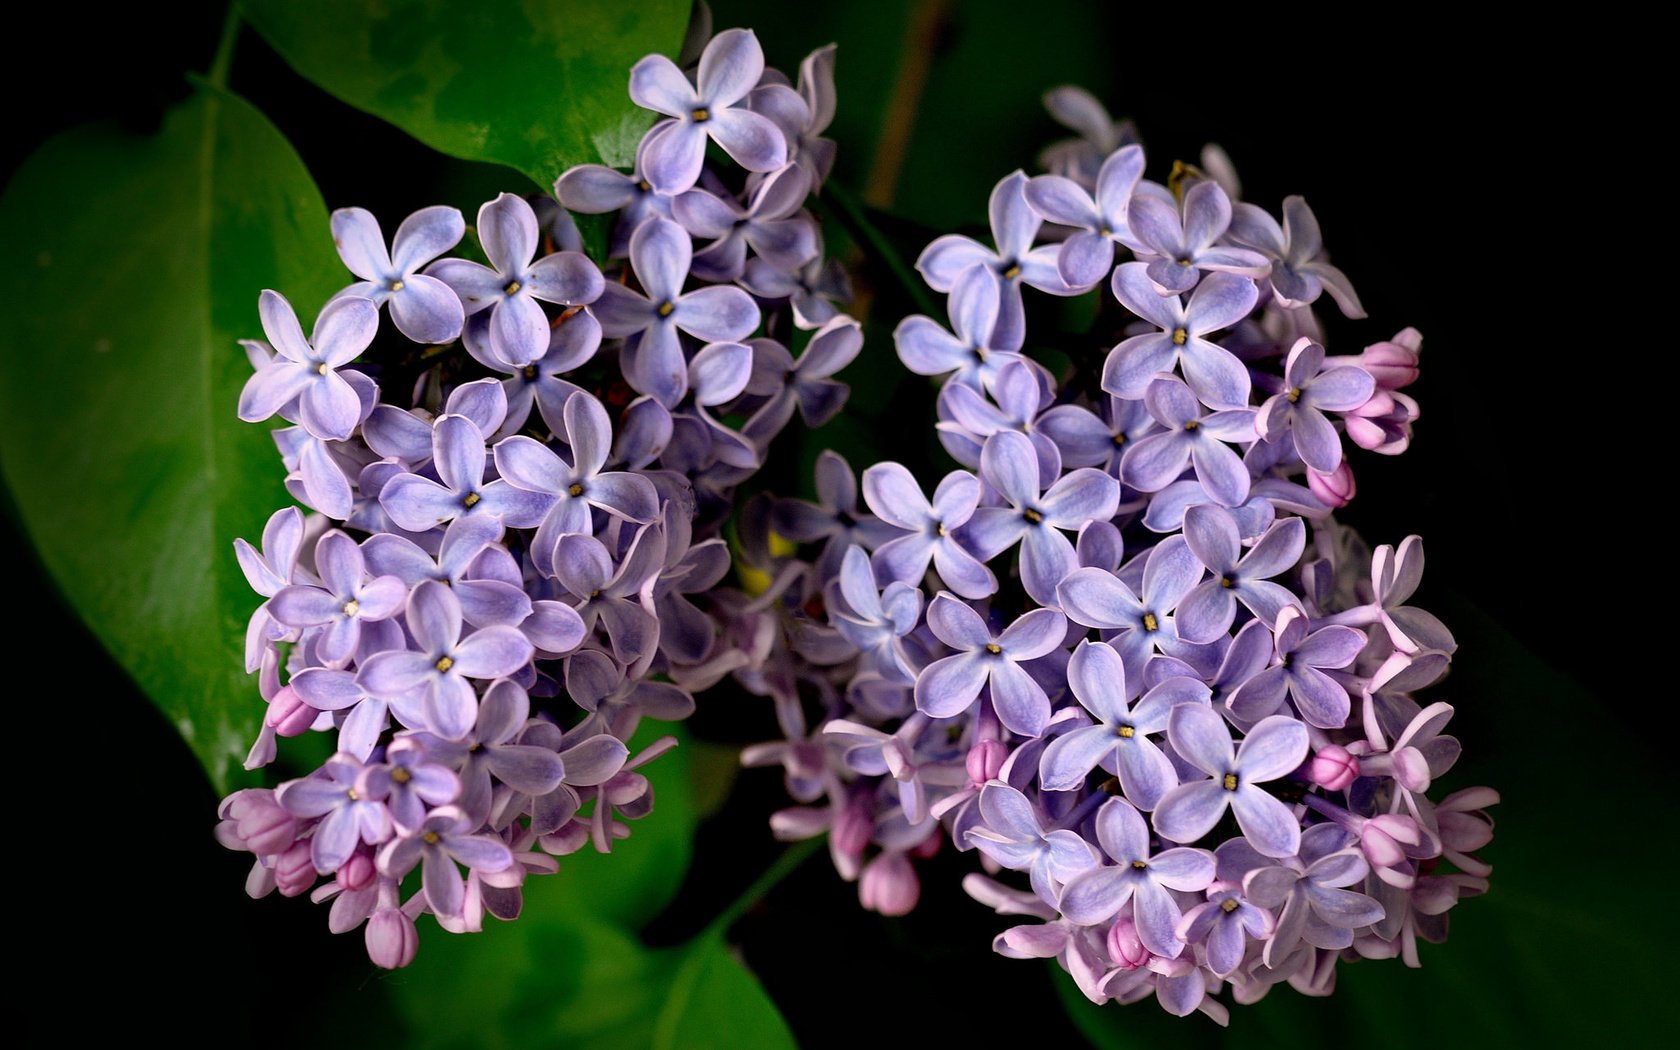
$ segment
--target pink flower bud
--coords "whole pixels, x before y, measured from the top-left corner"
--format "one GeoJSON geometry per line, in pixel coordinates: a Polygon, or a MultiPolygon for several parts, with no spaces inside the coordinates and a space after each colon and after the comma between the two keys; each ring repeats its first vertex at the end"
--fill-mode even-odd
{"type": "Polygon", "coordinates": [[[222,823],[216,829],[217,838],[226,848],[247,850],[259,856],[269,856],[280,853],[292,845],[297,833],[297,820],[279,805],[271,789],[246,789],[226,798],[221,808],[222,823]]]}
{"type": "Polygon", "coordinates": [[[336,874],[337,882],[344,891],[360,890],[372,882],[376,874],[376,866],[370,849],[362,848],[355,853],[341,866],[336,874]]]}
{"type": "Polygon", "coordinates": [[[1120,970],[1128,971],[1134,970],[1144,965],[1150,960],[1151,954],[1141,943],[1133,919],[1121,918],[1111,927],[1107,935],[1107,948],[1110,959],[1120,970]]]}
{"type": "Polygon", "coordinates": [[[1332,744],[1318,751],[1309,764],[1308,776],[1315,784],[1332,791],[1344,791],[1360,773],[1359,760],[1344,747],[1332,744]]]}
{"type": "Polygon", "coordinates": [[[1339,508],[1347,505],[1357,492],[1353,472],[1345,459],[1331,474],[1322,474],[1310,468],[1307,473],[1308,487],[1317,498],[1333,508],[1339,508]]]}
{"type": "Polygon", "coordinates": [[[409,965],[415,957],[418,946],[418,934],[413,921],[396,908],[382,908],[375,912],[367,925],[365,937],[369,957],[378,966],[389,969],[396,969],[409,965]]]}
{"type": "Polygon", "coordinates": [[[283,896],[290,897],[297,896],[309,890],[317,880],[317,874],[311,855],[311,845],[307,839],[295,843],[278,856],[274,864],[276,887],[283,896]]]}
{"type": "Polygon", "coordinates": [[[1388,390],[1400,389],[1416,381],[1419,374],[1419,352],[1422,340],[1421,334],[1414,328],[1407,328],[1388,341],[1379,342],[1367,347],[1359,358],[1359,362],[1373,377],[1380,388],[1388,390]]]}
{"type": "Polygon", "coordinates": [[[867,802],[861,796],[852,798],[835,819],[832,832],[834,848],[844,855],[859,857],[871,839],[873,832],[873,821],[867,802]]]}
{"type": "Polygon", "coordinates": [[[307,731],[314,722],[319,712],[305,703],[289,684],[281,688],[270,701],[264,722],[275,729],[280,736],[287,737],[297,736],[307,731]]]}
{"type": "Polygon", "coordinates": [[[859,884],[859,899],[864,908],[891,916],[902,916],[913,910],[919,899],[919,880],[909,859],[904,853],[880,854],[864,868],[859,884]]]}
{"type": "Polygon", "coordinates": [[[998,777],[1001,768],[1008,755],[1008,750],[1000,740],[983,740],[970,749],[966,758],[966,770],[971,782],[977,785],[982,785],[998,777]]]}

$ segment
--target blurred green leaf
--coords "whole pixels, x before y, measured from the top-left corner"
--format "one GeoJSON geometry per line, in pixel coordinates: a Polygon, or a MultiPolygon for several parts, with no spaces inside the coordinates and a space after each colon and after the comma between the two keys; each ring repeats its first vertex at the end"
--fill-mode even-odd
{"type": "Polygon", "coordinates": [[[522,171],[546,191],[567,167],[589,161],[629,167],[637,144],[655,115],[634,105],[626,95],[630,66],[649,53],[677,54],[687,23],[691,0],[646,0],[635,4],[560,0],[456,5],[439,0],[243,0],[248,20],[298,73],[345,102],[387,120],[437,150],[461,158],[502,163],[522,171]]]}
{"type": "Polygon", "coordinates": [[[261,288],[283,289],[306,322],[335,288],[340,273],[321,196],[293,149],[263,115],[238,98],[206,87],[170,113],[159,135],[143,139],[98,126],[75,129],[48,142],[18,170],[0,202],[0,242],[6,245],[0,307],[10,319],[0,343],[0,378],[7,408],[0,416],[0,469],[16,499],[24,526],[74,609],[189,742],[219,791],[228,788],[256,731],[262,707],[243,666],[244,622],[260,600],[243,580],[231,547],[234,537],[258,538],[268,514],[289,502],[269,431],[237,420],[235,403],[251,368],[236,339],[260,333],[255,306],[261,288]]]}

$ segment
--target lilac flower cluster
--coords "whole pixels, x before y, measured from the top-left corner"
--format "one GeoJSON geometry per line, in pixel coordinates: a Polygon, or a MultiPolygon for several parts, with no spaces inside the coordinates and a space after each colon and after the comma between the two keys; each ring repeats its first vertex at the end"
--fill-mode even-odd
{"type": "Polygon", "coordinates": [[[1490,788],[1429,797],[1459,756],[1448,703],[1421,704],[1410,695],[1442,677],[1456,643],[1436,617],[1408,603],[1423,573],[1420,539],[1369,550],[1331,515],[1354,494],[1345,443],[1388,455],[1404,451],[1419,406],[1400,390],[1417,377],[1419,337],[1412,329],[1351,356],[1327,357],[1315,306],[1326,293],[1350,318],[1364,316],[1348,279],[1325,259],[1315,216],[1299,196],[1284,201],[1281,220],[1239,196],[1229,163],[1216,149],[1163,184],[1146,180],[1144,149],[1086,93],[1066,87],[1047,96],[1051,112],[1081,135],[1046,152],[1050,174],[1006,176],[991,195],[992,244],[953,234],[930,243],[917,263],[929,286],[948,294],[948,320],[910,316],[896,330],[898,354],[910,371],[939,378],[938,437],[959,466],[929,487],[896,461],[870,465],[860,479],[832,452],[817,464],[818,502],[769,499],[745,509],[741,537],[770,585],[758,598],[738,597],[731,632],[756,659],[736,676],[773,700],[785,739],[747,750],[747,765],[781,765],[797,806],[776,814],[772,829],[786,839],[828,832],[832,858],[867,907],[893,915],[911,910],[921,893],[915,865],[947,840],[983,863],[964,888],[998,912],[1037,920],[1000,933],[993,947],[1009,957],[1055,957],[1094,1002],[1155,997],[1168,1012],[1228,1018],[1217,991],[1251,1003],[1282,981],[1309,995],[1330,993],[1338,960],[1399,955],[1417,966],[1416,940],[1441,940],[1451,906],[1487,889],[1490,788]],[[1025,286],[1058,297],[1097,291],[1107,358],[1064,381],[1026,352],[1025,286]],[[778,554],[778,535],[810,555],[778,554]]]}
{"type": "Polygon", "coordinates": [[[247,768],[275,759],[278,739],[314,730],[332,734],[337,751],[315,772],[270,789],[239,790],[221,804],[220,840],[256,855],[247,890],[328,900],[335,933],[364,926],[369,956],[382,967],[406,966],[417,952],[416,918],[427,911],[454,933],[519,914],[522,882],[588,843],[606,853],[654,803],[643,766],[677,742],[667,735],[633,755],[628,744],[644,717],[671,722],[692,713],[695,693],[751,660],[749,645],[697,599],[718,584],[732,564],[720,527],[736,487],[757,470],[796,410],[813,426],[840,410],[849,388],[831,377],[859,353],[861,328],[835,305],[848,295],[803,204],[832,165],[833,48],[821,49],[802,65],[797,89],[765,63],[752,33],[729,29],[707,43],[692,75],[657,54],[633,67],[630,97],[665,116],[643,139],[631,174],[593,165],[568,170],[555,185],[560,205],[504,194],[480,208],[475,232],[485,261],[447,256],[467,235],[460,212],[426,207],[401,223],[389,247],[374,216],[354,207],[333,214],[333,236],[355,278],[321,312],[308,338],[285,297],[265,290],[259,302],[266,341],[245,344],[255,370],[238,405],[242,420],[285,419],[275,434],[296,506],[274,513],[257,548],[238,540],[238,560],[263,602],[250,620],[245,658],[269,707],[247,768]],[[568,210],[617,214],[607,259],[591,261],[568,210]],[[744,171],[706,162],[706,142],[715,141],[744,171]],[[396,334],[369,354],[384,307],[396,334]]]}

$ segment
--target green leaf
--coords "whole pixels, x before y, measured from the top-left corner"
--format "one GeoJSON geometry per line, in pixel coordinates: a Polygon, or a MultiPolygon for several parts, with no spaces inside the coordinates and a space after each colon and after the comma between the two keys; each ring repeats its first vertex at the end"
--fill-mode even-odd
{"type": "Polygon", "coordinates": [[[634,105],[627,95],[629,68],[648,53],[677,54],[688,19],[691,0],[644,0],[636,3],[532,0],[525,3],[453,4],[438,0],[244,0],[248,20],[298,73],[350,105],[385,119],[433,148],[457,157],[501,163],[517,168],[545,190],[570,165],[597,161],[626,168],[655,115],[634,105]]]}
{"type": "Polygon", "coordinates": [[[230,546],[236,537],[257,538],[269,513],[289,502],[278,457],[267,429],[238,421],[235,403],[251,368],[236,339],[260,333],[255,304],[261,288],[282,289],[308,322],[342,276],[320,194],[293,149],[263,115],[236,97],[206,87],[171,112],[158,136],[143,139],[96,126],[72,130],[48,142],[18,170],[0,202],[0,240],[7,248],[0,280],[0,308],[9,319],[0,344],[0,472],[14,495],[24,527],[72,606],[187,740],[220,791],[230,786],[263,710],[243,664],[244,623],[260,600],[243,580],[230,546]]]}

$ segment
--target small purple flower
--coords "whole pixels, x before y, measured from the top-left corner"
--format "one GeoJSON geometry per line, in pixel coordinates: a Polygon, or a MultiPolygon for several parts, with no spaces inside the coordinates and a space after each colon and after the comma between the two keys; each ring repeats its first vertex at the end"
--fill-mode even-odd
{"type": "Polygon", "coordinates": [[[461,605],[446,585],[428,580],[417,585],[411,593],[406,619],[420,651],[388,651],[373,656],[362,665],[356,679],[369,692],[387,699],[415,691],[422,691],[427,728],[446,739],[460,739],[471,730],[477,711],[477,697],[468,679],[493,679],[513,674],[532,659],[533,646],[516,628],[505,626],[484,627],[462,639],[461,605]]]}
{"type": "Polygon", "coordinates": [[[521,366],[535,362],[545,354],[549,345],[548,321],[537,299],[570,307],[592,303],[602,294],[603,278],[593,263],[579,252],[562,251],[533,262],[540,243],[539,230],[534,211],[523,198],[505,192],[481,207],[476,229],[492,268],[463,259],[447,259],[434,264],[427,272],[453,288],[469,316],[488,309],[491,352],[510,365],[521,366]]]}
{"type": "Polygon", "coordinates": [[[667,408],[676,407],[687,391],[688,371],[678,333],[679,329],[707,342],[737,342],[749,336],[759,323],[759,309],[746,292],[733,286],[712,286],[681,293],[692,259],[692,242],[683,228],[670,220],[654,217],[641,224],[630,240],[630,261],[644,292],[609,283],[592,309],[608,337],[635,337],[621,361],[626,381],[639,392],[657,397],[667,408]]]}
{"type": "Polygon", "coordinates": [[[413,836],[392,840],[379,853],[379,869],[390,877],[399,879],[417,864],[422,864],[422,888],[427,905],[439,916],[454,917],[461,915],[466,899],[466,884],[456,863],[462,864],[477,873],[496,873],[514,866],[514,856],[504,843],[492,836],[478,833],[481,828],[456,806],[444,806],[432,812],[413,836]]]}
{"type": "Polygon", "coordinates": [[[864,344],[861,325],[850,316],[836,315],[815,332],[796,361],[780,343],[769,339],[753,340],[753,376],[746,392],[754,394],[769,394],[769,399],[743,427],[744,434],[766,444],[790,419],[796,405],[807,428],[822,427],[839,412],[851,390],[848,384],[830,378],[855,360],[864,344]]]}
{"type": "Polygon", "coordinates": [[[1279,441],[1286,431],[1292,438],[1296,451],[1310,468],[1327,474],[1335,470],[1342,460],[1341,439],[1323,411],[1352,412],[1367,403],[1375,389],[1375,382],[1366,370],[1349,364],[1324,370],[1324,348],[1306,337],[1297,341],[1288,356],[1283,389],[1262,404],[1256,416],[1256,431],[1267,441],[1279,441]]]}
{"type": "Polygon", "coordinates": [[[979,803],[983,824],[968,831],[970,841],[990,858],[1010,870],[1028,870],[1034,891],[1047,903],[1054,903],[1059,895],[1057,887],[1098,863],[1093,850],[1076,832],[1063,829],[1046,831],[1031,802],[1018,790],[1000,781],[993,781],[981,791],[979,803]]]}
{"type": "Polygon", "coordinates": [[[487,458],[484,435],[473,421],[462,415],[443,415],[433,423],[433,463],[441,483],[418,474],[401,474],[388,481],[380,494],[380,505],[399,527],[412,532],[424,532],[459,518],[480,517],[494,518],[511,527],[528,528],[543,520],[554,504],[553,494],[529,491],[503,480],[483,481],[487,458]]]}
{"type": "Polygon", "coordinates": [[[658,495],[651,482],[637,473],[601,471],[611,450],[612,428],[603,405],[589,393],[580,390],[568,399],[562,412],[563,433],[574,460],[568,464],[541,442],[520,435],[499,442],[494,451],[496,465],[507,484],[554,499],[531,544],[532,561],[540,571],[551,575],[556,544],[566,535],[593,533],[590,509],[595,507],[613,516],[644,525],[658,517],[658,495]]]}
{"type": "Polygon", "coordinates": [[[1230,200],[1216,181],[1204,180],[1190,187],[1183,196],[1183,217],[1171,203],[1153,195],[1134,195],[1129,202],[1128,223],[1133,237],[1155,260],[1146,264],[1148,279],[1166,292],[1182,293],[1196,286],[1201,270],[1227,272],[1252,277],[1264,277],[1271,266],[1264,255],[1248,249],[1215,245],[1231,224],[1232,213],[1230,200]]]}
{"type": "Polygon", "coordinates": [[[429,810],[455,801],[461,795],[461,781],[451,769],[432,760],[425,749],[416,738],[399,738],[386,751],[385,762],[364,768],[359,783],[359,791],[367,798],[383,800],[388,807],[400,833],[411,834],[420,828],[429,810]]]}
{"type": "Polygon", "coordinates": [[[383,802],[368,799],[357,791],[357,783],[363,767],[361,762],[349,755],[340,753],[333,756],[311,776],[282,784],[275,794],[280,805],[294,817],[319,820],[310,843],[310,856],[320,874],[332,874],[349,859],[359,841],[374,847],[384,842],[392,833],[391,815],[383,802]]]}
{"type": "Polygon", "coordinates": [[[1104,568],[1082,567],[1070,572],[1057,587],[1058,606],[1076,623],[1118,633],[1107,642],[1122,656],[1128,677],[1141,682],[1144,665],[1156,650],[1177,656],[1183,649],[1171,613],[1202,576],[1203,569],[1181,536],[1171,536],[1152,547],[1146,557],[1139,595],[1114,573],[1104,568]]]}
{"type": "Polygon", "coordinates": [[[651,657],[659,637],[660,623],[644,605],[642,591],[649,588],[661,569],[665,551],[662,531],[656,525],[642,526],[615,572],[608,550],[590,535],[568,535],[560,537],[554,553],[554,576],[578,603],[574,606],[588,632],[599,622],[605,626],[616,659],[626,666],[651,657]]]}
{"type": "Polygon", "coordinates": [[[1019,542],[1021,579],[1029,596],[1042,605],[1056,605],[1056,585],[1078,565],[1072,544],[1060,530],[1077,531],[1091,521],[1104,521],[1115,516],[1119,498],[1119,485],[1113,478],[1093,468],[1079,468],[1058,479],[1048,490],[1041,492],[1039,461],[1032,442],[1024,434],[1002,429],[988,438],[981,454],[981,475],[1003,498],[1009,506],[978,508],[965,528],[964,537],[982,560],[988,560],[1019,542]]]}
{"type": "Polygon", "coordinates": [[[763,54],[755,35],[750,30],[730,29],[717,34],[706,46],[699,63],[696,88],[669,58],[656,54],[645,57],[631,69],[629,95],[637,105],[671,117],[649,131],[641,161],[646,178],[659,192],[674,195],[691,188],[700,176],[708,136],[746,170],[761,172],[775,171],[787,164],[787,145],[779,128],[770,120],[739,105],[758,82],[764,67],[763,54]]]}
{"type": "Polygon", "coordinates": [[[1208,494],[1227,507],[1237,507],[1247,499],[1252,478],[1245,463],[1226,442],[1253,438],[1253,409],[1241,408],[1204,413],[1191,389],[1176,377],[1164,376],[1151,382],[1142,396],[1150,414],[1164,430],[1139,439],[1121,455],[1120,476],[1126,484],[1145,492],[1157,492],[1178,479],[1188,465],[1194,467],[1196,477],[1208,494]]]}
{"type": "Polygon", "coordinates": [[[940,481],[931,504],[907,468],[895,462],[874,464],[863,473],[862,492],[866,504],[884,523],[909,533],[882,543],[871,559],[880,579],[918,585],[931,562],[945,586],[966,599],[984,599],[997,591],[996,576],[957,539],[956,531],[973,516],[981,495],[981,482],[967,471],[953,471],[940,481]]]}
{"type": "Polygon", "coordinates": [[[1176,842],[1194,842],[1210,832],[1229,807],[1234,811],[1241,831],[1258,852],[1271,857],[1293,856],[1300,847],[1301,824],[1289,807],[1257,785],[1289,776],[1305,761],[1309,747],[1307,728],[1295,719],[1281,715],[1266,718],[1249,731],[1238,748],[1233,746],[1226,721],[1211,709],[1188,703],[1172,709],[1167,733],[1175,751],[1192,766],[1208,774],[1211,779],[1186,782],[1168,792],[1154,813],[1154,826],[1160,834],[1176,842]]]}
{"type": "Polygon", "coordinates": [[[1256,674],[1230,697],[1231,713],[1249,722],[1277,711],[1287,693],[1305,722],[1323,730],[1345,726],[1350,710],[1350,700],[1344,687],[1322,669],[1339,669],[1352,663],[1368,642],[1364,633],[1354,628],[1340,625],[1325,626],[1309,634],[1308,617],[1294,604],[1281,610],[1275,628],[1276,664],[1256,674]]]}
{"type": "Polygon", "coordinates": [[[697,239],[708,239],[712,242],[693,256],[692,275],[707,281],[726,282],[740,278],[745,270],[747,249],[772,266],[790,274],[819,253],[817,226],[809,215],[800,212],[811,187],[807,170],[792,164],[766,177],[749,196],[745,208],[701,188],[690,189],[673,198],[672,218],[697,239]]]}
{"type": "Polygon", "coordinates": [[[329,666],[341,666],[352,657],[361,635],[361,623],[385,620],[401,611],[408,597],[408,587],[401,579],[386,574],[367,581],[362,552],[351,537],[335,529],[323,534],[315,545],[314,558],[325,587],[291,585],[278,592],[269,603],[271,614],[281,622],[296,627],[326,625],[316,653],[329,666]]]}
{"type": "Polygon", "coordinates": [[[1225,635],[1234,621],[1238,600],[1268,626],[1275,624],[1282,609],[1298,600],[1291,590],[1269,580],[1297,564],[1305,548],[1306,532],[1302,518],[1291,517],[1275,521],[1247,551],[1243,550],[1238,523],[1229,511],[1215,504],[1198,504],[1185,510],[1183,535],[1200,562],[1211,574],[1211,578],[1199,585],[1178,605],[1177,618],[1179,636],[1189,642],[1210,643],[1225,635]]]}
{"type": "Polygon", "coordinates": [[[793,272],[781,270],[762,259],[750,259],[738,283],[755,296],[768,300],[789,300],[796,327],[807,330],[818,328],[834,318],[840,312],[836,304],[850,303],[852,296],[851,284],[844,268],[837,259],[825,259],[819,250],[819,254],[793,272]]]}
{"type": "Polygon", "coordinates": [[[1231,887],[1212,890],[1207,902],[1194,908],[1183,916],[1176,931],[1180,939],[1188,943],[1206,942],[1208,968],[1219,977],[1227,977],[1241,964],[1248,939],[1263,939],[1272,935],[1274,924],[1270,914],[1244,899],[1241,889],[1231,887]]]}
{"type": "Polygon", "coordinates": [[[858,509],[858,485],[856,476],[844,458],[832,450],[825,450],[818,456],[815,469],[816,503],[789,499],[777,499],[772,510],[772,524],[777,534],[799,543],[825,542],[816,564],[820,577],[828,580],[836,575],[849,546],[856,544],[872,550],[897,536],[898,528],[858,509]]]}
{"type": "Polygon", "coordinates": [[[1056,175],[1036,176],[1028,181],[1025,192],[1028,203],[1046,220],[1080,230],[1063,242],[1057,260],[1059,276],[1071,287],[1088,288],[1104,280],[1113,264],[1115,245],[1131,247],[1135,244],[1127,224],[1127,214],[1132,195],[1146,164],[1141,146],[1131,145],[1117,150],[1102,163],[1093,195],[1071,179],[1056,175]]]}
{"type": "Polygon", "coordinates": [[[465,232],[464,220],[458,208],[434,205],[411,214],[399,227],[394,238],[391,253],[387,253],[378,220],[369,212],[360,208],[338,209],[330,218],[336,248],[349,271],[363,279],[340,292],[336,297],[365,297],[380,305],[389,304],[391,317],[398,330],[415,342],[433,344],[451,342],[460,335],[464,318],[463,306],[454,291],[444,282],[418,272],[421,267],[458,244],[465,232]]]}
{"type": "Polygon", "coordinates": [[[1018,350],[1025,340],[1025,315],[1020,286],[1023,282],[1055,295],[1071,295],[1077,292],[1063,281],[1055,265],[1059,247],[1053,244],[1034,249],[1032,244],[1043,221],[1027,203],[1024,193],[1027,177],[1018,170],[997,183],[990,198],[989,213],[996,250],[988,249],[971,238],[953,233],[938,238],[926,247],[915,265],[929,285],[937,291],[954,293],[959,284],[976,280],[999,289],[999,304],[995,326],[987,342],[996,349],[1018,350]]]}
{"type": "Polygon", "coordinates": [[[580,165],[567,170],[555,183],[555,196],[567,210],[586,214],[619,213],[609,252],[611,258],[622,258],[626,253],[631,235],[650,215],[671,219],[671,197],[655,191],[645,175],[644,155],[650,139],[645,137],[637,148],[633,170],[627,175],[613,168],[592,164],[580,165]]]}
{"type": "Polygon", "coordinates": [[[1253,310],[1259,294],[1253,281],[1237,275],[1214,274],[1197,286],[1186,305],[1176,294],[1161,296],[1152,287],[1144,264],[1135,262],[1117,267],[1111,283],[1112,292],[1125,307],[1161,331],[1130,337],[1116,346],[1105,361],[1101,388],[1115,396],[1133,400],[1140,399],[1156,376],[1177,366],[1198,397],[1211,408],[1239,408],[1247,405],[1252,385],[1246,368],[1236,355],[1205,338],[1208,334],[1237,324],[1253,310]]]}
{"type": "Polygon", "coordinates": [[[1138,811],[1124,799],[1110,799],[1098,810],[1095,822],[1097,836],[1103,850],[1118,866],[1093,867],[1069,879],[1058,904],[1065,917],[1084,926],[1098,925],[1118,913],[1130,902],[1137,936],[1151,953],[1169,959],[1178,957],[1185,945],[1176,932],[1182,913],[1171,891],[1196,892],[1206,889],[1213,881],[1217,870],[1213,854],[1201,849],[1178,847],[1151,853],[1149,827],[1138,811]]]}
{"type": "Polygon", "coordinates": [[[1362,882],[1369,868],[1359,851],[1348,849],[1353,837],[1337,825],[1328,823],[1311,826],[1303,834],[1299,859],[1287,858],[1281,866],[1257,853],[1244,840],[1232,839],[1218,849],[1222,877],[1230,867],[1233,878],[1240,869],[1244,895],[1255,905],[1273,911],[1278,921],[1261,957],[1267,966],[1279,966],[1303,939],[1315,948],[1338,951],[1352,945],[1353,931],[1381,922],[1385,911],[1380,903],[1366,894],[1344,888],[1362,882]]]}
{"type": "Polygon", "coordinates": [[[289,302],[277,292],[265,289],[258,302],[263,329],[278,355],[252,375],[241,392],[237,415],[246,422],[262,422],[296,402],[298,419],[313,436],[323,440],[346,440],[362,418],[361,401],[351,384],[335,370],[358,356],[371,343],[378,327],[378,307],[370,299],[346,297],[330,301],[319,314],[310,340],[305,340],[295,313],[289,302]]]}
{"type": "Polygon", "coordinates": [[[900,360],[910,371],[926,376],[940,376],[953,373],[953,380],[978,389],[989,389],[996,380],[1000,368],[1007,363],[1026,361],[1019,353],[995,348],[990,342],[1001,303],[995,275],[991,281],[977,278],[961,281],[949,295],[950,332],[931,318],[921,315],[908,316],[894,329],[894,338],[900,360]]]}
{"type": "Polygon", "coordinates": [[[1041,734],[1050,716],[1050,702],[1044,690],[1019,664],[1045,656],[1060,647],[1066,631],[1066,618],[1055,609],[1035,609],[1024,614],[995,636],[978,613],[962,600],[942,591],[927,608],[927,624],[937,638],[959,652],[929,664],[915,681],[914,697],[919,710],[935,718],[955,717],[968,709],[988,684],[993,707],[1004,727],[1032,738],[1041,734]]]}
{"type": "Polygon", "coordinates": [[[512,375],[501,383],[507,405],[505,420],[492,436],[508,436],[525,427],[533,405],[545,425],[554,433],[564,432],[563,408],[566,401],[581,388],[562,377],[590,361],[599,348],[602,338],[599,322],[588,310],[565,314],[552,326],[547,354],[537,361],[515,368],[491,359],[480,362],[500,373],[512,375]]]}
{"type": "Polygon", "coordinates": [[[1149,691],[1134,707],[1127,704],[1139,696],[1139,681],[1127,677],[1121,657],[1106,644],[1080,641],[1067,667],[1068,682],[1081,705],[1098,721],[1060,734],[1043,751],[1039,764],[1041,786],[1047,791],[1070,791],[1082,787],[1090,771],[1098,765],[1118,776],[1126,799],[1143,811],[1153,810],[1165,794],[1179,783],[1170,760],[1149,737],[1166,732],[1171,709],[1186,703],[1209,705],[1209,688],[1196,678],[1170,677],[1149,691]]]}
{"type": "Polygon", "coordinates": [[[868,557],[860,546],[852,545],[845,552],[836,585],[843,604],[830,602],[829,610],[833,623],[867,661],[868,665],[885,678],[911,683],[916,677],[914,668],[904,651],[900,639],[916,627],[921,613],[921,591],[907,584],[894,581],[887,584],[884,593],[877,587],[868,557]]]}
{"type": "Polygon", "coordinates": [[[1358,319],[1366,316],[1357,296],[1346,276],[1328,262],[1323,250],[1321,233],[1315,215],[1300,195],[1292,195],[1284,199],[1282,226],[1262,208],[1248,203],[1235,203],[1229,230],[1230,241],[1258,250],[1272,265],[1268,276],[1279,305],[1291,308],[1310,304],[1328,290],[1346,317],[1358,319]]]}

